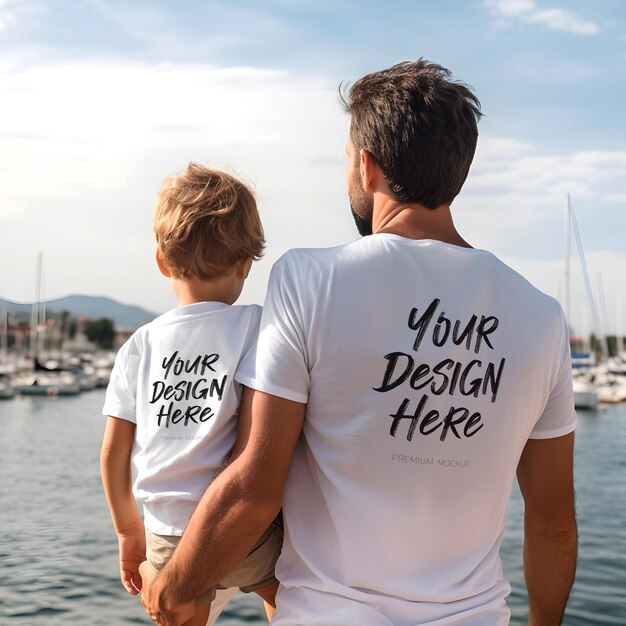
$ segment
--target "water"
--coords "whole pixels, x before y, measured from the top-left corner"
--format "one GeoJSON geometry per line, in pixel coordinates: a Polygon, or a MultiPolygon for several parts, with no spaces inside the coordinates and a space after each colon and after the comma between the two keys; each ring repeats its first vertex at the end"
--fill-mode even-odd
{"type": "MultiPolygon", "coordinates": [[[[25,398],[0,402],[0,598],[0,624],[11,626],[109,625],[150,624],[136,597],[129,596],[118,581],[116,543],[101,489],[98,464],[99,447],[105,419],[99,416],[104,393],[94,392],[71,398],[25,398]]],[[[576,446],[576,485],[580,543],[578,573],[564,622],[567,626],[626,625],[626,405],[580,415],[576,446]]],[[[525,598],[521,558],[522,526],[522,505],[517,489],[512,498],[502,554],[506,574],[514,588],[509,600],[513,613],[512,626],[525,625],[525,598]]],[[[217,624],[229,626],[265,623],[260,602],[254,595],[239,595],[231,602],[217,624]]]]}

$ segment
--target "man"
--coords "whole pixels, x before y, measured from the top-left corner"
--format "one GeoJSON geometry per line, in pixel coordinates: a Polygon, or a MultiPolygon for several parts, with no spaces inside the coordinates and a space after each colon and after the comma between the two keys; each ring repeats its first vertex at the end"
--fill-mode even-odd
{"type": "Polygon", "coordinates": [[[275,264],[269,283],[256,360],[242,365],[237,378],[254,391],[243,398],[239,455],[205,494],[172,561],[144,592],[148,613],[161,625],[179,624],[198,590],[240,561],[283,505],[286,541],[276,571],[281,584],[273,624],[295,626],[431,625],[500,626],[510,621],[505,599],[511,589],[502,576],[499,554],[506,508],[516,471],[525,502],[525,569],[529,598],[529,626],[550,626],[561,621],[575,571],[576,535],[572,473],[574,413],[567,329],[559,305],[486,251],[473,249],[455,229],[449,207],[465,181],[476,148],[479,102],[468,88],[452,81],[447,70],[421,59],[363,77],[352,86],[345,102],[351,118],[348,183],[351,206],[362,240],[332,249],[290,251],[275,264]]]}

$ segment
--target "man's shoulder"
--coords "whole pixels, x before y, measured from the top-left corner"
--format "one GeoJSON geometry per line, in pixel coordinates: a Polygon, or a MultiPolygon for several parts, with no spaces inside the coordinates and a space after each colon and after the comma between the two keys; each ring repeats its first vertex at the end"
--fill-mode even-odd
{"type": "Polygon", "coordinates": [[[342,244],[337,246],[329,247],[294,248],[288,250],[279,258],[278,262],[283,262],[302,259],[322,259],[339,255],[344,250],[359,242],[349,242],[351,243],[342,244]]]}
{"type": "Polygon", "coordinates": [[[542,291],[520,273],[494,254],[490,253],[493,260],[495,270],[495,274],[502,286],[516,292],[517,295],[530,304],[535,304],[535,305],[560,316],[562,313],[561,305],[556,298],[542,291]]]}
{"type": "Polygon", "coordinates": [[[303,268],[308,266],[320,268],[336,264],[339,260],[348,260],[360,248],[364,246],[364,239],[358,239],[354,241],[339,245],[330,247],[308,248],[293,248],[284,253],[276,262],[275,266],[280,267],[303,268]]]}

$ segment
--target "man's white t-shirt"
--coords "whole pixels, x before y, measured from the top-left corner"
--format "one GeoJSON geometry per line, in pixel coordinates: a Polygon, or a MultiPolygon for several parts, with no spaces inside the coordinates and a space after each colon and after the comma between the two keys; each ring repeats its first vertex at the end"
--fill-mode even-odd
{"type": "Polygon", "coordinates": [[[564,436],[575,428],[568,334],[560,306],[488,252],[426,240],[412,240],[389,234],[377,234],[334,249],[291,250],[275,264],[270,279],[256,354],[243,360],[236,379],[248,386],[307,405],[303,431],[291,465],[284,496],[285,544],[276,571],[281,584],[273,624],[328,626],[429,625],[500,626],[508,623],[510,615],[505,600],[511,589],[503,577],[499,555],[507,505],[518,462],[527,439],[564,436]]]}
{"type": "Polygon", "coordinates": [[[236,439],[237,417],[241,396],[241,385],[233,380],[240,361],[255,346],[262,309],[257,306],[231,306],[217,302],[201,302],[174,309],[137,330],[119,351],[107,391],[102,413],[136,423],[135,443],[132,454],[134,473],[133,492],[137,501],[143,504],[145,526],[152,532],[163,535],[181,535],[200,498],[228,458],[236,439]]]}

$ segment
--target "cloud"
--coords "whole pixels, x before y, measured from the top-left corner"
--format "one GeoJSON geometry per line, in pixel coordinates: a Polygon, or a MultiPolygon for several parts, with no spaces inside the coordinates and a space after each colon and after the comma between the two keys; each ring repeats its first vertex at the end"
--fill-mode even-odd
{"type": "MultiPolygon", "coordinates": [[[[0,82],[3,86],[3,114],[0,119],[0,266],[21,269],[1,274],[0,294],[19,301],[31,299],[37,250],[43,250],[46,269],[46,292],[51,298],[72,292],[105,294],[161,312],[175,304],[168,287],[153,267],[153,240],[149,223],[157,189],[165,174],[182,169],[190,159],[227,169],[254,183],[268,240],[266,258],[255,265],[242,301],[262,303],[270,264],[289,247],[336,245],[356,237],[346,198],[344,146],[349,122],[339,106],[336,83],[319,77],[255,67],[219,67],[200,64],[159,64],[106,59],[85,61],[51,61],[29,66],[0,59],[0,82]]],[[[539,146],[513,138],[481,135],[475,163],[463,192],[454,205],[454,215],[463,233],[472,243],[518,259],[552,259],[562,240],[561,225],[565,194],[570,191],[576,201],[600,202],[607,196],[625,194],[626,153],[606,151],[547,152],[539,146]],[[556,233],[544,248],[537,238],[548,218],[556,224],[556,233]]]]}
{"type": "Polygon", "coordinates": [[[537,146],[514,139],[481,135],[474,164],[462,193],[454,205],[459,207],[459,216],[466,212],[481,215],[480,238],[493,238],[503,250],[510,246],[513,238],[518,238],[531,231],[539,220],[549,215],[562,214],[566,194],[570,193],[577,201],[595,201],[608,196],[614,199],[622,199],[626,172],[626,151],[582,151],[560,154],[543,154],[537,146]],[[508,234],[497,231],[502,225],[501,215],[504,209],[507,213],[508,234]]]}
{"type": "MultiPolygon", "coordinates": [[[[563,263],[563,220],[567,192],[572,194],[572,206],[576,209],[591,279],[595,286],[598,274],[602,273],[608,303],[625,296],[623,277],[626,272],[626,254],[609,251],[612,240],[620,250],[619,233],[623,227],[617,214],[605,205],[607,196],[617,201],[626,199],[624,184],[626,177],[626,151],[581,151],[570,153],[544,154],[540,147],[511,139],[483,135],[480,139],[475,161],[463,191],[453,205],[454,220],[466,239],[477,247],[492,250],[538,287],[562,301],[564,276],[563,263]]],[[[573,258],[571,323],[578,332],[588,332],[591,328],[591,313],[577,261],[573,258]]],[[[617,326],[613,321],[614,304],[609,304],[608,324],[612,330],[617,326]]]]}
{"type": "Polygon", "coordinates": [[[8,4],[8,0],[0,0],[0,33],[5,30],[6,30],[8,22],[10,21],[11,17],[6,8],[7,4],[8,4]]]}
{"type": "Polygon", "coordinates": [[[184,168],[192,160],[228,169],[255,184],[269,244],[265,259],[256,265],[247,289],[247,301],[262,302],[270,263],[291,246],[334,245],[354,236],[345,193],[344,162],[332,158],[343,155],[349,121],[339,106],[335,84],[313,76],[294,76],[282,71],[247,67],[218,67],[199,64],[157,64],[101,60],[66,62],[56,60],[28,67],[0,60],[0,82],[3,86],[3,114],[0,118],[0,231],[3,242],[21,241],[20,246],[0,245],[0,265],[23,268],[22,272],[2,272],[0,294],[20,301],[32,297],[30,272],[38,249],[44,251],[48,293],[51,297],[71,292],[104,293],[160,311],[173,305],[169,289],[154,270],[150,219],[156,193],[164,175],[184,168]],[[333,228],[322,233],[325,223],[333,223],[333,228]]]}
{"type": "Polygon", "coordinates": [[[532,0],[487,0],[484,4],[490,9],[499,11],[502,15],[515,17],[526,14],[535,10],[535,2],[532,0]]]}
{"type": "Polygon", "coordinates": [[[600,33],[601,29],[596,22],[582,18],[572,11],[557,7],[543,9],[538,7],[534,0],[484,0],[483,5],[500,24],[509,24],[517,20],[524,23],[540,25],[552,30],[567,32],[578,35],[595,35],[600,33]]]}

